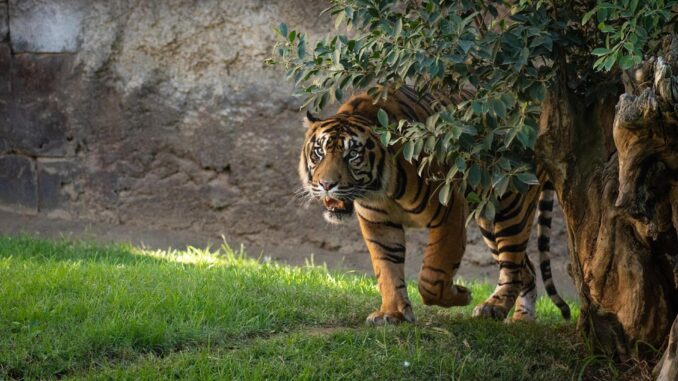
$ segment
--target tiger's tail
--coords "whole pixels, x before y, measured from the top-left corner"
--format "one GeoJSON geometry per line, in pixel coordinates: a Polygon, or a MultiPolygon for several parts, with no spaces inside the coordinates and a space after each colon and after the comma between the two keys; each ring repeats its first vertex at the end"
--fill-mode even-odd
{"type": "Polygon", "coordinates": [[[554,198],[554,188],[552,182],[545,182],[539,198],[538,207],[538,224],[537,228],[540,271],[546,292],[554,304],[559,308],[564,319],[569,320],[571,316],[570,308],[558,293],[554,284],[552,274],[550,258],[550,241],[552,213],[554,198]]]}

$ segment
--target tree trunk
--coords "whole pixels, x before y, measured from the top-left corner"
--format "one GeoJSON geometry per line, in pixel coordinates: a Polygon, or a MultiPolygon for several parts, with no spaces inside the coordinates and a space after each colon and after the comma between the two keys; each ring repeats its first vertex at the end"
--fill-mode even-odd
{"type": "Polygon", "coordinates": [[[673,381],[678,380],[678,317],[674,322],[674,323],[670,333],[667,348],[661,360],[657,366],[655,372],[657,376],[657,381],[673,381]]]}
{"type": "MultiPolygon", "coordinates": [[[[638,356],[643,357],[656,353],[650,348],[660,348],[666,344],[669,332],[678,312],[678,270],[678,86],[678,78],[671,75],[678,72],[678,38],[665,41],[662,59],[658,57],[648,60],[633,75],[623,74],[625,93],[600,99],[592,104],[585,104],[582,96],[567,87],[568,79],[564,74],[550,90],[544,103],[536,151],[538,162],[546,169],[554,183],[566,220],[571,261],[569,269],[580,295],[581,313],[578,323],[580,330],[599,350],[620,360],[638,356]]],[[[672,355],[667,350],[666,363],[674,362],[668,369],[675,369],[675,335],[672,355]]]]}

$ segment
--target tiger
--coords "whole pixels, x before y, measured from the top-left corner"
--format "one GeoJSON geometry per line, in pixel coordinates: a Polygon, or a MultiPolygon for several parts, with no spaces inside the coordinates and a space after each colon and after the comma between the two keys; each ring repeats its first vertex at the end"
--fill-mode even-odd
{"type": "MultiPolygon", "coordinates": [[[[367,316],[367,325],[385,325],[416,321],[407,290],[404,271],[405,253],[405,228],[428,228],[428,237],[417,282],[417,288],[423,304],[445,307],[464,306],[471,302],[471,293],[468,288],[453,282],[465,251],[468,208],[465,196],[453,190],[446,206],[439,201],[440,184],[423,178],[418,174],[416,161],[409,162],[400,154],[398,145],[383,146],[375,130],[378,124],[378,112],[382,108],[393,121],[405,120],[423,122],[431,115],[449,105],[450,101],[427,94],[420,95],[408,86],[402,86],[376,102],[366,93],[354,95],[341,105],[335,115],[322,119],[308,112],[303,123],[306,130],[298,168],[303,190],[310,198],[320,200],[324,207],[323,217],[330,223],[343,223],[356,214],[363,239],[368,249],[381,298],[381,307],[367,316]]],[[[553,201],[553,190],[542,173],[542,184],[532,187],[524,194],[508,193],[500,199],[500,207],[493,222],[480,218],[477,222],[500,270],[499,281],[492,295],[474,309],[473,315],[505,320],[510,309],[515,306],[512,320],[534,321],[536,299],[535,270],[525,251],[534,216],[536,199],[539,195],[539,240],[541,273],[547,292],[565,318],[569,318],[569,308],[558,294],[552,281],[549,255],[550,213],[553,201]]]]}

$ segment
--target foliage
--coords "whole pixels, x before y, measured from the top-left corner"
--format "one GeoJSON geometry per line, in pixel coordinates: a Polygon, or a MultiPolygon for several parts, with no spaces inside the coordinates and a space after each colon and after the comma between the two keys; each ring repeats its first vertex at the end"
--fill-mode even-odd
{"type": "Polygon", "coordinates": [[[676,31],[676,11],[671,9],[676,5],[676,1],[667,1],[663,0],[653,1],[625,0],[612,2],[600,1],[582,17],[582,24],[595,21],[598,29],[604,36],[605,45],[593,49],[591,54],[599,57],[594,64],[594,68],[601,70],[609,70],[617,63],[621,69],[625,70],[641,63],[648,43],[654,43],[662,32],[669,31],[676,31]],[[666,24],[670,27],[667,29],[661,28],[666,24]]]}
{"type": "Polygon", "coordinates": [[[549,86],[562,67],[573,73],[571,86],[579,89],[592,100],[603,91],[615,91],[618,81],[611,71],[626,69],[640,61],[644,52],[662,33],[661,25],[675,25],[671,9],[678,1],[648,0],[641,4],[636,0],[614,2],[526,0],[517,1],[443,0],[402,1],[388,0],[333,0],[327,11],[334,15],[336,27],[346,26],[347,33],[328,36],[309,48],[306,35],[281,24],[277,31],[280,37],[276,47],[278,58],[269,61],[282,64],[305,98],[304,106],[317,110],[343,98],[344,93],[366,88],[375,99],[388,97],[388,92],[404,84],[412,85],[419,93],[431,93],[451,99],[454,103],[422,123],[382,120],[378,129],[384,143],[397,146],[408,160],[416,160],[421,174],[434,180],[442,180],[440,199],[446,203],[452,187],[458,187],[477,207],[474,212],[493,218],[498,197],[508,190],[524,191],[529,185],[537,182],[532,156],[536,137],[540,107],[549,86]],[[446,173],[431,171],[430,163],[442,163],[446,173]],[[592,75],[592,67],[605,73],[592,75]]]}

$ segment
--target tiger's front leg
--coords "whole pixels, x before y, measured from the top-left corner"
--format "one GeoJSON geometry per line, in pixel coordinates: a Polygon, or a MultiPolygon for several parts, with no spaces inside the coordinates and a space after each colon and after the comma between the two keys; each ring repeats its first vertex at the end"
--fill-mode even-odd
{"type": "Polygon", "coordinates": [[[415,318],[410,301],[407,294],[407,289],[404,274],[405,248],[405,239],[403,226],[386,221],[370,220],[358,214],[358,218],[363,236],[369,250],[373,267],[382,299],[381,308],[367,316],[366,323],[373,325],[397,324],[405,321],[414,322],[415,318]]]}

